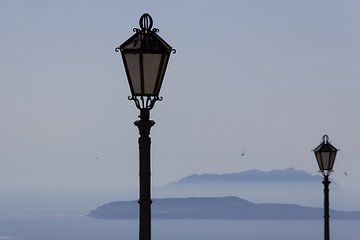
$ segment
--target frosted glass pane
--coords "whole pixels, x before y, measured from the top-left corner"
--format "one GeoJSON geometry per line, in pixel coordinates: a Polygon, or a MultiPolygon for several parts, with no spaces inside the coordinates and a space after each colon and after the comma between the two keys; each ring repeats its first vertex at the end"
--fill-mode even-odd
{"type": "Polygon", "coordinates": [[[330,168],[332,169],[335,161],[336,156],[336,152],[334,151],[335,152],[331,152],[330,163],[331,164],[330,168]]]}
{"type": "Polygon", "coordinates": [[[144,52],[143,56],[144,76],[145,81],[144,82],[144,86],[145,94],[150,95],[154,95],[154,91],[156,86],[157,79],[160,66],[161,58],[162,54],[145,54],[144,52]]]}
{"type": "Polygon", "coordinates": [[[132,90],[135,95],[140,95],[141,93],[141,82],[140,73],[139,54],[137,53],[127,53],[125,54],[124,54],[127,67],[130,79],[132,86],[132,90]]]}
{"type": "Polygon", "coordinates": [[[156,90],[155,88],[155,92],[158,94],[159,94],[162,83],[165,73],[167,65],[169,59],[169,55],[163,55],[164,59],[160,70],[159,84],[158,85],[156,90]]]}
{"type": "Polygon", "coordinates": [[[322,157],[321,155],[322,158],[323,166],[325,170],[329,170],[330,168],[330,152],[323,152],[321,153],[322,157]]]}
{"type": "Polygon", "coordinates": [[[316,159],[318,163],[319,167],[319,169],[323,169],[321,157],[321,153],[319,152],[315,152],[316,159]]]}

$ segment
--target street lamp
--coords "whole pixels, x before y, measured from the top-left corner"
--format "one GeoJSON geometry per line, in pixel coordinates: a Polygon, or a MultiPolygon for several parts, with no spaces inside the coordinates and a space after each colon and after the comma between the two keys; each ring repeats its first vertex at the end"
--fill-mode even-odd
{"type": "Polygon", "coordinates": [[[151,188],[150,165],[150,144],[151,146],[150,129],[156,123],[150,119],[150,110],[153,108],[156,101],[161,101],[162,99],[159,94],[171,52],[175,54],[175,50],[156,33],[160,30],[153,28],[153,20],[149,14],[146,13],[141,16],[139,23],[141,29],[133,28],[135,34],[115,49],[116,53],[120,51],[123,61],[131,92],[131,96],[127,98],[134,101],[136,106],[140,111],[140,119],[134,123],[138,128],[140,136],[138,141],[139,145],[139,164],[140,186],[139,193],[140,197],[138,202],[140,207],[139,240],[151,240],[151,188]]]}
{"type": "Polygon", "coordinates": [[[324,188],[324,240],[330,240],[329,211],[329,183],[330,185],[329,177],[333,169],[334,164],[336,156],[338,150],[329,142],[329,137],[325,134],[322,139],[322,143],[315,148],[314,151],[317,162],[319,166],[320,171],[324,178],[323,182],[324,188]]]}

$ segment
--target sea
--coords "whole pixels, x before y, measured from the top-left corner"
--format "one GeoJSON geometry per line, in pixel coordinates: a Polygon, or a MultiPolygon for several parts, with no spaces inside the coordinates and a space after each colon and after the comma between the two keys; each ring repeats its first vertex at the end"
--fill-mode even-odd
{"type": "MultiPolygon", "coordinates": [[[[255,240],[316,240],[323,239],[323,222],[320,220],[155,220],[152,221],[152,239],[157,240],[255,240]]],[[[30,216],[12,215],[10,216],[0,216],[0,240],[13,240],[17,239],[22,240],[131,240],[138,239],[138,220],[111,220],[93,219],[83,215],[52,215],[30,216]]],[[[349,240],[360,239],[360,221],[348,220],[333,220],[331,223],[331,239],[342,240],[349,240]]]]}

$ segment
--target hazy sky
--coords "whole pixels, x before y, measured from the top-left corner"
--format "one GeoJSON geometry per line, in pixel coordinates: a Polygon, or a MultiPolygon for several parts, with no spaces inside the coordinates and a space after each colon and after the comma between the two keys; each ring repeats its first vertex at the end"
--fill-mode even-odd
{"type": "Polygon", "coordinates": [[[178,52],[171,56],[161,93],[165,100],[156,104],[150,116],[157,122],[152,131],[152,177],[154,185],[162,185],[190,174],[207,172],[220,173],[233,172],[256,168],[266,170],[294,167],[316,174],[318,168],[311,150],[319,144],[324,133],[328,134],[333,144],[340,149],[333,176],[342,186],[360,192],[360,163],[358,159],[360,147],[360,83],[360,1],[315,0],[291,1],[287,0],[181,1],[91,1],[5,0],[0,2],[0,180],[0,189],[118,189],[138,186],[138,130],[133,124],[139,114],[136,106],[126,98],[130,93],[120,55],[113,50],[133,34],[132,29],[138,26],[138,19],[146,11],[153,16],[154,26],[160,29],[159,34],[178,52]]]}

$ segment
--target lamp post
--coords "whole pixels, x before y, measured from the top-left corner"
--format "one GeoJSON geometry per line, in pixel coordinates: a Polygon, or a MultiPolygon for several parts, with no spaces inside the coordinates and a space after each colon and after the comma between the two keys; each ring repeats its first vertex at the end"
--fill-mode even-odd
{"type": "Polygon", "coordinates": [[[324,186],[324,240],[330,240],[330,234],[329,217],[330,219],[329,210],[329,184],[332,182],[328,180],[331,173],[333,171],[333,167],[338,149],[335,148],[329,141],[329,137],[325,134],[322,139],[322,143],[315,148],[314,151],[317,162],[319,166],[320,171],[324,178],[322,182],[324,186]]]}
{"type": "Polygon", "coordinates": [[[127,98],[134,101],[136,106],[140,111],[140,120],[133,122],[138,127],[140,136],[138,141],[139,145],[139,175],[140,179],[139,184],[139,204],[140,208],[139,225],[139,240],[151,240],[151,202],[150,146],[151,144],[150,129],[156,123],[150,119],[150,111],[154,106],[155,102],[163,100],[159,94],[171,52],[175,54],[175,50],[160,37],[157,33],[159,29],[153,28],[153,20],[149,14],[146,13],[141,16],[139,23],[141,29],[135,28],[132,30],[136,33],[114,50],[118,52],[120,51],[131,91],[131,95],[127,98]]]}

